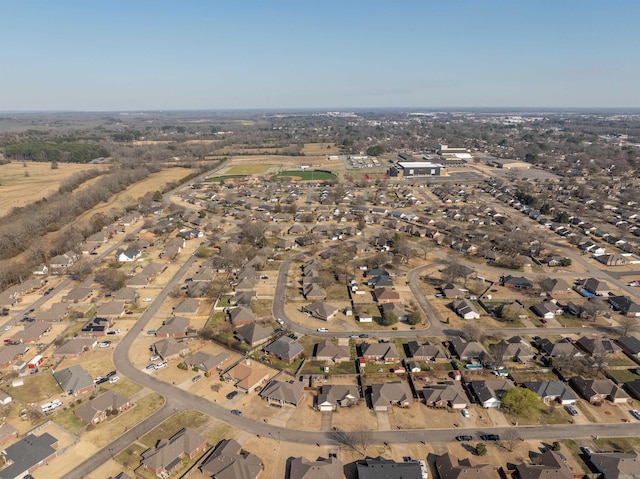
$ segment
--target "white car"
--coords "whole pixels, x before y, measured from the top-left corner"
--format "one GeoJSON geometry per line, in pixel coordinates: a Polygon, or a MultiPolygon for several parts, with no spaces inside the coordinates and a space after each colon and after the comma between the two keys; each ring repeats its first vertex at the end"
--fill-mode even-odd
{"type": "Polygon", "coordinates": [[[110,347],[111,343],[110,341],[106,341],[102,342],[99,342],[98,345],[99,348],[106,348],[110,347]]]}
{"type": "Polygon", "coordinates": [[[281,325],[284,325],[284,320],[283,320],[279,318],[275,320],[277,321],[276,322],[281,325]]]}
{"type": "Polygon", "coordinates": [[[111,384],[115,383],[119,381],[119,377],[118,376],[114,376],[110,378],[108,382],[111,384]]]}
{"type": "Polygon", "coordinates": [[[326,328],[318,328],[317,331],[319,332],[326,333],[330,331],[326,328]]]}
{"type": "Polygon", "coordinates": [[[146,297],[141,300],[144,302],[151,302],[152,300],[152,298],[146,297]]]}
{"type": "Polygon", "coordinates": [[[150,361],[153,362],[161,359],[160,356],[155,355],[151,357],[150,356],[150,361]]]}
{"type": "Polygon", "coordinates": [[[471,417],[470,416],[468,409],[464,408],[466,409],[462,409],[461,414],[462,412],[463,417],[467,418],[471,417]]]}
{"type": "Polygon", "coordinates": [[[10,324],[6,326],[5,326],[4,330],[5,328],[5,331],[11,330],[10,329],[14,326],[10,324]]]}
{"type": "Polygon", "coordinates": [[[630,414],[636,419],[640,420],[640,411],[634,409],[630,411],[630,414]]]}

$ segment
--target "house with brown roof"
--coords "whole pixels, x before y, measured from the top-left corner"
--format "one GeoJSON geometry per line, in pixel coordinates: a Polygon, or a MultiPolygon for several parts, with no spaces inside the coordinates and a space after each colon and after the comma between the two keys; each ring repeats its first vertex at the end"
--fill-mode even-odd
{"type": "Polygon", "coordinates": [[[231,354],[227,352],[223,352],[216,355],[212,355],[202,351],[199,351],[189,356],[184,360],[184,364],[190,369],[196,368],[204,373],[212,373],[217,370],[219,371],[224,369],[228,364],[231,358],[231,354]]]}
{"type": "Polygon", "coordinates": [[[599,296],[603,296],[608,295],[610,291],[610,287],[608,285],[605,281],[601,281],[595,278],[588,278],[583,285],[584,290],[594,295],[599,296]]]}
{"type": "Polygon", "coordinates": [[[243,450],[239,443],[232,439],[224,439],[217,445],[213,451],[199,467],[200,471],[207,476],[216,479],[257,479],[263,469],[263,464],[259,457],[247,451],[243,450]]]}
{"type": "Polygon", "coordinates": [[[464,361],[477,360],[487,354],[485,349],[481,343],[474,341],[467,342],[456,336],[449,341],[453,352],[457,355],[460,360],[464,361]]]}
{"type": "Polygon", "coordinates": [[[436,384],[424,386],[419,395],[423,397],[427,406],[438,408],[462,409],[468,407],[469,400],[463,389],[459,381],[446,381],[436,384]]]}
{"type": "Polygon", "coordinates": [[[288,479],[345,479],[344,466],[339,460],[334,457],[326,459],[322,458],[315,461],[310,461],[303,457],[297,457],[291,460],[288,479]]]}
{"type": "Polygon", "coordinates": [[[68,309],[69,305],[64,303],[52,303],[50,310],[40,311],[34,314],[36,321],[47,322],[58,322],[63,320],[68,313],[68,309]]]}
{"type": "Polygon", "coordinates": [[[159,440],[155,447],[150,448],[142,453],[141,467],[150,471],[160,477],[167,477],[177,465],[181,464],[181,460],[186,458],[191,459],[195,458],[199,453],[206,449],[207,445],[206,440],[195,431],[189,428],[183,428],[168,439],[163,439],[159,440]]]}
{"type": "Polygon", "coordinates": [[[81,420],[88,424],[96,424],[106,419],[108,415],[116,412],[121,413],[130,408],[132,404],[129,399],[121,395],[114,391],[110,390],[82,404],[74,409],[74,415],[81,420]]]}
{"type": "Polygon", "coordinates": [[[316,344],[314,354],[315,360],[320,361],[329,361],[337,363],[351,360],[351,353],[349,347],[345,346],[339,346],[328,340],[324,340],[316,344]]]}
{"type": "Polygon", "coordinates": [[[514,384],[510,379],[496,379],[492,380],[485,380],[469,381],[469,390],[474,394],[480,404],[485,408],[499,408],[501,404],[501,398],[505,391],[516,386],[514,384]]]}
{"type": "Polygon", "coordinates": [[[360,346],[362,356],[366,362],[367,361],[381,362],[386,364],[397,363],[400,359],[395,343],[389,342],[379,342],[377,343],[362,343],[360,346]]]}
{"type": "Polygon", "coordinates": [[[309,315],[326,321],[331,319],[338,313],[339,309],[329,304],[322,301],[316,301],[304,307],[304,311],[309,315]]]}
{"type": "Polygon", "coordinates": [[[264,348],[264,352],[279,359],[285,363],[290,364],[293,362],[304,353],[304,348],[298,341],[286,336],[281,336],[264,348]]]}
{"type": "Polygon", "coordinates": [[[179,304],[173,308],[173,314],[176,315],[193,316],[197,316],[201,304],[199,300],[195,298],[186,298],[179,304]]]}
{"type": "Polygon", "coordinates": [[[604,479],[636,479],[640,470],[640,454],[635,450],[630,452],[619,452],[597,453],[592,453],[589,458],[590,461],[594,466],[602,475],[604,479]]]}
{"type": "Polygon", "coordinates": [[[607,400],[613,403],[627,403],[631,398],[623,391],[621,387],[608,378],[602,379],[586,379],[580,376],[574,376],[569,381],[571,387],[583,398],[593,404],[600,403],[607,400]]]}
{"type": "Polygon", "coordinates": [[[61,301],[67,303],[79,303],[86,302],[91,296],[93,292],[91,288],[83,287],[78,286],[70,290],[66,295],[62,297],[61,301]]]}
{"type": "Polygon", "coordinates": [[[416,361],[424,361],[440,363],[448,362],[449,360],[442,348],[438,345],[426,343],[421,344],[416,341],[409,341],[406,345],[412,359],[416,361]]]}
{"type": "Polygon", "coordinates": [[[18,358],[24,354],[25,350],[25,345],[7,345],[0,348],[0,369],[6,369],[10,367],[18,358]]]}
{"type": "Polygon", "coordinates": [[[64,369],[54,372],[53,375],[55,379],[64,393],[76,396],[92,391],[94,388],[94,382],[81,365],[74,365],[64,369]]]}
{"type": "Polygon", "coordinates": [[[258,394],[270,404],[287,405],[297,407],[304,398],[304,384],[299,381],[283,381],[273,380],[258,394]]]}
{"type": "Polygon", "coordinates": [[[131,303],[135,303],[138,297],[138,293],[135,289],[131,287],[125,286],[112,294],[110,298],[114,301],[118,301],[131,304],[131,303]]]}
{"type": "Polygon", "coordinates": [[[459,479],[471,477],[475,479],[498,479],[501,477],[496,467],[489,464],[483,464],[472,458],[459,459],[454,457],[449,452],[437,457],[435,463],[440,479],[459,479]]]}
{"type": "Polygon", "coordinates": [[[232,383],[239,390],[245,393],[249,393],[253,391],[258,387],[261,386],[269,379],[270,373],[268,369],[258,364],[253,364],[250,360],[246,360],[239,363],[224,373],[223,377],[227,381],[232,383]]]}
{"type": "Polygon", "coordinates": [[[469,290],[461,288],[460,287],[452,283],[449,283],[444,286],[441,289],[446,299],[458,299],[465,298],[469,290]]]}
{"type": "Polygon", "coordinates": [[[96,312],[96,316],[103,318],[115,319],[123,316],[125,311],[124,304],[122,301],[110,301],[99,306],[96,312]]]}
{"type": "Polygon", "coordinates": [[[310,283],[303,287],[303,295],[305,299],[314,301],[318,300],[322,300],[326,299],[327,295],[325,290],[318,285],[314,283],[310,283]]]}
{"type": "Polygon", "coordinates": [[[17,332],[13,335],[11,339],[22,343],[31,343],[38,342],[42,338],[44,334],[51,330],[51,326],[49,323],[41,322],[35,321],[37,322],[30,323],[22,330],[17,332]]]}
{"type": "Polygon", "coordinates": [[[373,290],[373,294],[376,302],[380,304],[400,302],[400,295],[390,287],[380,287],[373,290]]]}

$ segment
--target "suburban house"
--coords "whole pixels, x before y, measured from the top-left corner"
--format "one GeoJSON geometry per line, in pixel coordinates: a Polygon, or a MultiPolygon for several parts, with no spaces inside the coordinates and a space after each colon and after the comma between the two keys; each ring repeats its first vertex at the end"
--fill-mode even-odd
{"type": "Polygon", "coordinates": [[[531,463],[522,463],[515,465],[520,478],[525,479],[539,479],[543,478],[556,479],[574,479],[574,474],[567,464],[563,456],[556,452],[550,449],[546,449],[543,453],[534,456],[531,463]]]}
{"type": "Polygon", "coordinates": [[[74,365],[64,369],[53,373],[53,375],[64,393],[76,396],[92,391],[94,388],[94,383],[92,379],[81,365],[74,365]]]}
{"type": "Polygon", "coordinates": [[[605,400],[615,403],[627,403],[631,398],[623,391],[621,387],[617,385],[610,379],[585,379],[580,376],[575,376],[569,380],[571,387],[583,398],[593,404],[602,402],[605,400]]]}
{"type": "Polygon", "coordinates": [[[125,411],[132,405],[129,399],[115,392],[110,390],[88,401],[77,407],[74,411],[76,417],[88,424],[96,424],[106,419],[107,415],[114,412],[121,413],[125,411]]]}
{"type": "Polygon", "coordinates": [[[564,338],[555,343],[548,338],[544,338],[537,343],[540,351],[552,357],[575,356],[581,356],[583,355],[571,342],[564,338]]]}
{"type": "Polygon", "coordinates": [[[156,337],[160,337],[167,338],[171,337],[176,338],[183,338],[190,334],[190,323],[189,319],[179,316],[173,316],[165,320],[164,319],[162,326],[159,327],[156,332],[156,337]]]}
{"type": "Polygon", "coordinates": [[[359,396],[358,387],[354,385],[324,385],[320,387],[317,398],[317,407],[319,411],[335,411],[340,407],[349,407],[359,402],[359,396]]]}
{"type": "Polygon", "coordinates": [[[594,338],[583,336],[575,343],[577,347],[586,352],[589,356],[600,355],[616,354],[621,352],[621,348],[612,340],[602,337],[594,338]]]}
{"type": "Polygon", "coordinates": [[[189,368],[192,369],[196,368],[204,373],[212,373],[218,370],[222,370],[231,358],[231,354],[226,352],[220,353],[214,356],[203,351],[197,351],[197,352],[189,356],[184,360],[184,364],[189,368]]]}
{"type": "Polygon", "coordinates": [[[432,385],[424,386],[420,394],[424,399],[427,406],[438,408],[462,409],[468,407],[469,401],[459,381],[447,381],[432,385]]]}
{"type": "MultiPolygon", "coordinates": [[[[18,433],[17,429],[11,425],[7,423],[0,425],[0,446],[8,442],[17,437],[18,433]]],[[[0,473],[1,475],[1,470],[0,473]]]]}
{"type": "Polygon", "coordinates": [[[87,301],[93,292],[91,288],[78,286],[69,291],[66,295],[62,297],[61,301],[67,303],[81,303],[87,301]]]}
{"type": "Polygon", "coordinates": [[[52,357],[57,358],[62,358],[66,357],[71,358],[76,358],[85,352],[90,350],[96,346],[97,340],[91,337],[75,337],[68,340],[53,352],[52,357]]]}
{"type": "Polygon", "coordinates": [[[502,476],[500,476],[496,467],[488,464],[482,464],[471,458],[466,458],[461,460],[456,458],[449,453],[436,457],[435,464],[440,478],[445,479],[457,479],[469,477],[476,479],[498,479],[502,476]]]}
{"type": "Polygon", "coordinates": [[[455,300],[451,303],[451,307],[458,315],[464,319],[468,320],[475,319],[479,319],[480,315],[471,302],[465,298],[455,300]]]}
{"type": "Polygon", "coordinates": [[[638,359],[640,359],[640,341],[638,338],[631,336],[620,336],[616,341],[617,343],[624,352],[631,357],[638,359]]]}
{"type": "Polygon", "coordinates": [[[610,289],[607,283],[599,280],[595,278],[588,278],[582,286],[584,290],[593,295],[600,296],[604,296],[609,294],[610,289]]]}
{"type": "Polygon", "coordinates": [[[273,327],[268,324],[264,326],[256,322],[250,322],[252,323],[245,324],[241,326],[234,331],[234,334],[237,339],[246,343],[252,347],[255,347],[270,340],[274,333],[273,327]]]}
{"type": "Polygon", "coordinates": [[[138,296],[137,291],[131,287],[125,286],[112,294],[111,299],[114,301],[120,301],[126,303],[133,303],[137,300],[138,296]]]}
{"type": "Polygon", "coordinates": [[[339,346],[327,340],[324,340],[316,344],[314,356],[316,361],[331,361],[335,363],[351,360],[351,352],[349,346],[339,346]]]}
{"type": "Polygon", "coordinates": [[[589,460],[602,475],[603,479],[636,479],[640,464],[640,454],[636,450],[631,452],[615,452],[593,453],[590,455],[589,460]]]}
{"type": "Polygon", "coordinates": [[[445,298],[450,299],[458,299],[465,298],[468,293],[467,289],[460,288],[460,287],[452,283],[449,283],[441,288],[443,294],[445,298]]]}
{"type": "Polygon", "coordinates": [[[42,337],[46,333],[51,330],[51,324],[42,322],[35,321],[37,322],[30,323],[22,330],[16,332],[11,338],[14,342],[15,341],[22,343],[31,343],[38,342],[42,337]]]}
{"type": "Polygon", "coordinates": [[[288,405],[297,407],[304,398],[304,383],[297,381],[283,381],[273,380],[258,394],[270,404],[288,405]]]}
{"type": "Polygon", "coordinates": [[[326,299],[327,295],[326,291],[318,285],[314,283],[308,283],[303,288],[303,295],[305,299],[313,301],[326,299]]]}
{"type": "Polygon", "coordinates": [[[47,322],[58,322],[63,320],[68,313],[68,309],[69,305],[61,302],[52,304],[50,309],[42,311],[37,312],[34,316],[36,321],[47,322]]]}
{"type": "Polygon", "coordinates": [[[499,408],[501,404],[501,398],[504,392],[509,389],[515,387],[514,383],[508,379],[497,379],[493,380],[483,380],[471,381],[469,384],[470,390],[476,397],[479,403],[485,408],[499,408]]]}
{"type": "Polygon", "coordinates": [[[227,381],[232,383],[240,391],[248,394],[266,382],[269,378],[269,370],[263,367],[258,364],[254,365],[248,360],[237,364],[233,367],[224,373],[223,377],[227,381]]]}
{"type": "MultiPolygon", "coordinates": [[[[529,345],[529,343],[519,336],[514,336],[504,341],[507,344],[504,350],[503,357],[516,362],[523,363],[533,360],[535,354],[529,345]]],[[[490,345],[489,349],[492,354],[494,351],[495,345],[490,345]]]]}
{"type": "Polygon", "coordinates": [[[416,341],[409,341],[406,345],[412,359],[416,361],[424,361],[440,363],[449,361],[449,360],[442,348],[438,345],[426,343],[421,344],[416,341]]]}
{"type": "Polygon", "coordinates": [[[5,369],[15,362],[17,358],[23,355],[25,351],[25,345],[12,345],[10,344],[0,348],[0,369],[5,369]]]}
{"type": "Polygon", "coordinates": [[[531,289],[533,287],[533,283],[525,277],[517,277],[510,275],[500,277],[500,284],[506,288],[520,289],[527,290],[531,289]]]}
{"type": "Polygon", "coordinates": [[[111,302],[104,303],[99,306],[96,312],[96,316],[100,318],[116,319],[124,315],[125,310],[124,305],[122,301],[109,301],[111,302]]]}
{"type": "Polygon", "coordinates": [[[379,305],[382,316],[390,313],[395,314],[399,321],[404,322],[408,321],[408,315],[407,311],[405,307],[402,303],[396,302],[392,302],[388,303],[383,303],[379,305]]]}
{"type": "Polygon", "coordinates": [[[331,319],[338,313],[339,309],[329,304],[322,301],[316,301],[304,307],[304,311],[308,314],[316,318],[321,319],[326,321],[331,319]]]}
{"type": "Polygon", "coordinates": [[[155,354],[160,355],[162,359],[167,361],[180,356],[184,356],[189,349],[189,346],[184,342],[180,342],[173,338],[166,338],[152,344],[151,349],[155,354]]]}
{"type": "Polygon", "coordinates": [[[631,299],[629,296],[614,296],[608,298],[610,305],[617,311],[626,316],[636,317],[640,317],[640,305],[633,301],[631,299]]]}
{"type": "Polygon", "coordinates": [[[569,284],[561,278],[555,278],[550,280],[549,288],[548,289],[548,293],[555,296],[560,295],[564,295],[570,292],[571,288],[569,284]]]}
{"type": "Polygon", "coordinates": [[[196,298],[186,298],[179,304],[173,309],[173,314],[176,315],[197,316],[200,306],[200,301],[196,298]]]}
{"type": "Polygon", "coordinates": [[[400,479],[419,479],[423,477],[421,467],[418,462],[397,462],[379,457],[374,459],[368,458],[356,462],[357,479],[385,479],[389,478],[400,479]]]}
{"type": "Polygon", "coordinates": [[[373,384],[369,386],[369,391],[372,406],[375,411],[390,411],[393,406],[410,407],[414,400],[411,388],[406,380],[397,381],[380,384],[373,384]]]}
{"type": "Polygon", "coordinates": [[[478,360],[482,357],[487,354],[482,344],[476,341],[467,342],[458,337],[454,337],[449,342],[453,351],[458,357],[460,360],[465,361],[478,360]]]}
{"type": "Polygon", "coordinates": [[[233,309],[229,310],[229,318],[234,327],[240,326],[248,323],[255,322],[257,318],[251,309],[243,306],[240,306],[233,309]]]}
{"type": "Polygon", "coordinates": [[[4,469],[0,470],[0,479],[12,479],[21,478],[31,473],[56,458],[58,453],[56,449],[58,445],[58,439],[48,433],[44,433],[38,436],[29,433],[19,441],[1,451],[7,465],[4,469]]]}
{"type": "Polygon", "coordinates": [[[199,453],[206,449],[207,445],[206,440],[195,431],[188,428],[183,428],[168,439],[159,440],[155,447],[150,448],[142,453],[141,467],[150,471],[160,477],[167,477],[177,465],[181,464],[181,460],[186,458],[191,459],[195,458],[199,453]]]}
{"type": "Polygon", "coordinates": [[[61,255],[56,256],[50,259],[49,264],[50,269],[56,271],[63,270],[73,265],[78,259],[79,255],[72,251],[69,251],[61,255]]]}
{"type": "Polygon", "coordinates": [[[555,380],[553,381],[548,381],[526,382],[522,383],[524,387],[536,393],[543,403],[548,405],[555,401],[562,405],[571,405],[576,404],[578,398],[572,390],[562,381],[555,380]]]}
{"type": "Polygon", "coordinates": [[[531,310],[539,317],[547,320],[555,318],[555,316],[563,313],[563,309],[552,301],[543,301],[543,302],[535,304],[531,306],[531,310]]]}
{"type": "Polygon", "coordinates": [[[386,364],[397,363],[400,359],[395,343],[390,342],[366,343],[367,342],[360,344],[360,348],[363,359],[368,362],[368,361],[381,362],[386,364]]]}
{"type": "Polygon", "coordinates": [[[255,455],[243,450],[239,443],[233,439],[224,439],[217,445],[213,451],[199,467],[200,471],[210,477],[216,479],[255,479],[259,476],[263,469],[263,465],[261,459],[255,455]]]}
{"type": "Polygon", "coordinates": [[[106,335],[107,331],[113,326],[113,321],[108,318],[95,317],[86,323],[82,328],[77,334],[82,337],[95,337],[102,336],[106,335]]]}
{"type": "Polygon", "coordinates": [[[302,457],[297,457],[291,460],[288,479],[345,479],[344,466],[339,460],[334,457],[326,459],[322,458],[315,461],[310,461],[302,457]]]}
{"type": "Polygon", "coordinates": [[[264,348],[264,352],[279,359],[284,362],[290,364],[304,353],[304,348],[298,341],[286,336],[282,336],[264,348]]]}
{"type": "Polygon", "coordinates": [[[400,295],[390,287],[378,287],[373,290],[373,294],[376,302],[380,304],[400,302],[400,295]]]}
{"type": "Polygon", "coordinates": [[[118,252],[117,257],[117,261],[122,262],[133,262],[137,260],[141,255],[141,251],[137,249],[133,248],[128,248],[128,249],[118,252]]]}

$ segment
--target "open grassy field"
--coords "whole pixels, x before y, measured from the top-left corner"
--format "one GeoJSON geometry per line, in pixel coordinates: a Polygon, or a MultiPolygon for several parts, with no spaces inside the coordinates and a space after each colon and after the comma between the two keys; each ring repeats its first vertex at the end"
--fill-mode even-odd
{"type": "Polygon", "coordinates": [[[149,447],[155,445],[158,439],[166,438],[170,437],[184,427],[197,428],[207,422],[208,416],[194,410],[187,410],[178,412],[166,420],[151,431],[141,438],[139,442],[149,447]]]}
{"type": "Polygon", "coordinates": [[[303,171],[299,170],[287,170],[281,172],[273,176],[278,177],[287,176],[302,180],[329,180],[335,178],[335,175],[324,171],[306,170],[303,171]]]}
{"type": "Polygon", "coordinates": [[[233,166],[226,171],[230,175],[249,175],[254,174],[256,175],[263,174],[269,170],[273,165],[271,164],[255,164],[237,165],[233,166]]]}
{"type": "Polygon", "coordinates": [[[77,172],[93,169],[105,169],[105,165],[96,165],[65,163],[58,163],[58,169],[52,170],[49,162],[24,162],[27,166],[23,167],[23,162],[13,162],[5,165],[0,165],[0,216],[9,212],[11,208],[23,206],[41,199],[50,195],[58,190],[61,181],[77,172]]]}
{"type": "Polygon", "coordinates": [[[302,153],[306,156],[336,155],[340,154],[340,150],[335,143],[305,143],[302,149],[302,153]]]}

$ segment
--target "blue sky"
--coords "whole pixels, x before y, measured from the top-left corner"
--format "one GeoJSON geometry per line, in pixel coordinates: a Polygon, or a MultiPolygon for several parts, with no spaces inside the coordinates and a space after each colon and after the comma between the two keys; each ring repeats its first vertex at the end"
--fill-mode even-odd
{"type": "Polygon", "coordinates": [[[361,0],[163,1],[122,0],[106,1],[0,1],[0,110],[81,110],[86,111],[188,109],[404,107],[640,107],[640,1],[547,0],[451,0],[393,1],[361,0]]]}

